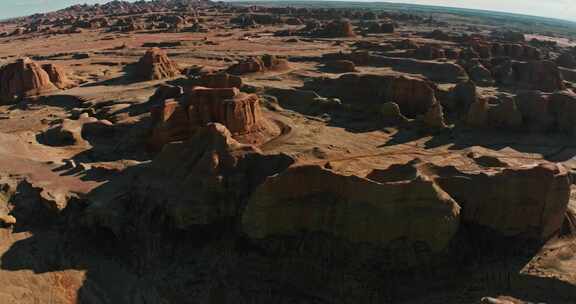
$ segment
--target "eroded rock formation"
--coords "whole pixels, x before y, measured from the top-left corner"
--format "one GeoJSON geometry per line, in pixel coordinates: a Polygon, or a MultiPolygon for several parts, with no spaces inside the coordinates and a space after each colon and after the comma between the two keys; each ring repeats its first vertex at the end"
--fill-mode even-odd
{"type": "Polygon", "coordinates": [[[215,88],[195,87],[184,95],[180,101],[169,100],[160,105],[153,107],[151,110],[154,127],[150,141],[151,148],[158,149],[169,142],[187,139],[199,129],[203,127],[208,123],[220,123],[225,125],[234,136],[246,135],[252,133],[256,133],[265,129],[265,125],[260,108],[258,95],[242,93],[236,88],[215,88]]]}
{"type": "Polygon", "coordinates": [[[558,233],[561,229],[569,199],[571,178],[566,169],[557,165],[545,164],[517,167],[495,166],[489,171],[463,172],[455,167],[444,167],[416,161],[405,164],[393,165],[386,169],[375,169],[365,177],[347,175],[317,165],[295,166],[276,176],[270,177],[255,190],[248,203],[242,219],[243,229],[251,238],[265,242],[276,238],[295,237],[304,233],[323,233],[328,237],[357,244],[359,254],[363,243],[370,243],[377,247],[385,247],[393,241],[401,239],[412,245],[417,242],[424,242],[434,252],[442,251],[450,242],[461,225],[472,225],[484,227],[506,237],[518,237],[544,241],[558,233]]]}
{"type": "Polygon", "coordinates": [[[42,64],[42,69],[47,72],[50,80],[55,86],[62,90],[71,88],[75,86],[73,82],[69,80],[64,69],[59,66],[55,64],[42,64]]]}
{"type": "Polygon", "coordinates": [[[336,79],[326,79],[310,84],[310,86],[317,89],[318,93],[322,96],[339,98],[342,102],[355,105],[380,105],[386,102],[395,102],[400,108],[403,115],[410,117],[427,113],[429,108],[436,103],[434,84],[420,78],[406,76],[359,74],[345,74],[336,79]]]}
{"type": "Polygon", "coordinates": [[[545,61],[536,61],[524,62],[508,61],[496,66],[493,70],[497,83],[507,85],[514,85],[530,89],[539,90],[547,92],[551,92],[565,89],[562,76],[555,62],[543,60],[545,61]]]}
{"type": "Polygon", "coordinates": [[[269,178],[257,189],[250,199],[242,219],[243,229],[251,238],[265,239],[277,236],[291,236],[306,232],[322,232],[341,239],[355,243],[365,242],[384,247],[390,242],[397,239],[406,239],[411,243],[419,241],[425,242],[435,252],[443,250],[456,232],[459,223],[460,209],[454,200],[431,181],[421,176],[401,183],[392,181],[380,180],[377,171],[366,178],[355,176],[348,176],[317,166],[303,166],[293,168],[277,176],[269,178]]]}
{"type": "Polygon", "coordinates": [[[157,80],[167,78],[177,77],[180,73],[178,64],[169,58],[165,51],[158,48],[152,48],[146,52],[146,53],[135,66],[135,75],[138,79],[147,80],[157,80]]]}
{"type": "Polygon", "coordinates": [[[264,55],[262,56],[251,57],[238,63],[231,66],[227,69],[228,73],[236,75],[269,71],[275,71],[288,69],[289,65],[287,59],[279,58],[273,55],[264,55]]]}
{"type": "Polygon", "coordinates": [[[313,34],[314,36],[330,38],[347,37],[355,37],[356,35],[354,32],[351,22],[348,20],[343,19],[341,20],[335,20],[325,25],[320,29],[313,34]]]}
{"type": "Polygon", "coordinates": [[[11,102],[23,98],[41,95],[55,91],[58,89],[51,81],[50,76],[42,67],[30,59],[28,58],[18,59],[15,63],[13,63],[3,66],[0,70],[0,98],[6,102],[11,102]]]}
{"type": "Polygon", "coordinates": [[[180,231],[200,229],[205,225],[218,224],[223,228],[232,223],[255,186],[259,184],[267,177],[283,170],[293,163],[292,159],[284,154],[264,155],[255,147],[237,142],[225,126],[217,123],[210,123],[192,136],[188,141],[168,144],[149,166],[134,169],[130,174],[121,177],[114,183],[102,186],[91,194],[88,208],[81,220],[86,227],[103,227],[113,232],[119,239],[126,240],[146,239],[147,235],[154,229],[147,224],[153,221],[157,225],[180,231]],[[138,209],[130,208],[134,200],[138,200],[138,209]],[[115,216],[117,212],[123,213],[123,218],[115,216]],[[136,234],[132,227],[138,227],[136,234]],[[134,180],[141,181],[134,184],[134,180]]]}
{"type": "Polygon", "coordinates": [[[242,78],[232,75],[225,73],[207,73],[200,76],[194,83],[195,85],[203,87],[214,88],[236,88],[240,89],[243,85],[242,78]]]}

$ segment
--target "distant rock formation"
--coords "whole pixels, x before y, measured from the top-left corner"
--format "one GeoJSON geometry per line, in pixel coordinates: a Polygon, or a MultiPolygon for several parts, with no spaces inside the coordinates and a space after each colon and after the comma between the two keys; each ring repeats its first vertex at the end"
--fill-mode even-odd
{"type": "Polygon", "coordinates": [[[313,36],[329,38],[338,38],[355,37],[356,35],[354,32],[352,25],[350,21],[345,19],[341,19],[339,20],[335,20],[326,24],[322,27],[314,32],[313,36]]]}
{"type": "MultiPolygon", "coordinates": [[[[541,52],[536,48],[528,45],[519,44],[493,43],[491,47],[491,57],[508,57],[514,60],[541,60],[542,58],[541,52]]],[[[482,58],[487,58],[486,56],[482,58]]]]}
{"type": "Polygon", "coordinates": [[[382,22],[370,22],[366,25],[365,26],[365,32],[368,33],[376,34],[387,33],[394,33],[396,28],[395,24],[390,20],[382,22]]]}
{"type": "Polygon", "coordinates": [[[432,60],[446,58],[446,55],[443,49],[437,46],[427,44],[427,45],[420,46],[419,48],[414,51],[414,56],[419,59],[428,60],[432,60]]]}
{"type": "Polygon", "coordinates": [[[470,105],[467,117],[467,124],[474,127],[507,130],[541,132],[554,132],[563,133],[569,135],[576,135],[576,129],[573,122],[576,120],[576,94],[568,90],[551,93],[545,93],[538,91],[523,91],[517,94],[514,98],[508,97],[502,97],[489,103],[485,98],[477,97],[476,102],[470,105]]]}
{"type": "Polygon", "coordinates": [[[41,95],[58,90],[58,88],[51,82],[49,74],[39,65],[30,59],[28,58],[18,59],[15,63],[13,63],[3,66],[0,70],[0,99],[5,102],[13,102],[23,98],[41,95]]]}
{"type": "Polygon", "coordinates": [[[336,79],[321,79],[308,85],[314,88],[321,96],[328,97],[339,98],[344,103],[358,105],[377,105],[378,107],[385,102],[394,102],[399,106],[402,114],[408,117],[413,117],[427,113],[430,107],[436,103],[435,90],[435,85],[423,79],[401,75],[347,74],[345,74],[336,79]]]}
{"type": "Polygon", "coordinates": [[[335,54],[331,57],[353,61],[356,65],[360,66],[364,65],[371,66],[384,66],[400,72],[422,75],[433,81],[446,83],[447,82],[453,83],[468,79],[467,73],[460,65],[449,62],[426,61],[409,58],[390,57],[373,54],[369,52],[355,52],[348,54],[335,54]]]}
{"type": "Polygon", "coordinates": [[[157,80],[167,78],[172,78],[180,75],[180,72],[178,64],[171,60],[165,52],[158,48],[152,48],[146,52],[146,53],[135,66],[135,75],[138,79],[147,80],[157,80]]]}
{"type": "Polygon", "coordinates": [[[270,71],[276,71],[288,69],[289,65],[287,59],[279,58],[273,55],[262,55],[264,56],[251,57],[238,63],[231,66],[226,71],[231,74],[238,75],[270,71]]]}
{"type": "Polygon", "coordinates": [[[546,60],[541,61],[532,61],[526,62],[510,61],[506,61],[493,68],[492,72],[494,75],[497,83],[503,85],[515,85],[527,89],[540,90],[546,92],[551,92],[559,90],[563,90],[566,88],[558,66],[554,62],[546,60]]]}
{"type": "Polygon", "coordinates": [[[567,68],[574,69],[576,68],[576,56],[569,52],[565,52],[560,55],[556,60],[556,62],[559,66],[567,68]]]}

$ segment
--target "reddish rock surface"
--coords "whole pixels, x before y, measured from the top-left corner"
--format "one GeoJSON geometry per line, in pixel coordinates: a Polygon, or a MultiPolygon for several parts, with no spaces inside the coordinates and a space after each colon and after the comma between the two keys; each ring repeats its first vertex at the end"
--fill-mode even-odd
{"type": "Polygon", "coordinates": [[[158,48],[152,48],[146,52],[146,53],[135,66],[135,74],[137,78],[145,80],[157,80],[167,78],[172,78],[180,75],[179,65],[169,58],[165,51],[158,48]]]}
{"type": "Polygon", "coordinates": [[[234,136],[244,135],[261,131],[265,128],[260,108],[258,95],[242,93],[236,88],[216,88],[194,87],[182,97],[182,101],[168,101],[151,109],[154,126],[150,142],[151,148],[156,149],[172,141],[184,140],[209,123],[220,123],[226,126],[234,136]]]}
{"type": "Polygon", "coordinates": [[[46,64],[42,65],[42,70],[46,71],[49,76],[50,80],[54,85],[60,89],[67,89],[71,88],[75,86],[75,84],[69,80],[67,76],[65,71],[60,66],[53,64],[46,64]]]}
{"type": "Polygon", "coordinates": [[[34,96],[52,92],[58,89],[51,81],[47,72],[43,70],[41,66],[27,58],[17,60],[17,62],[4,66],[0,71],[0,96],[5,102],[9,102],[22,98],[34,96]]]}
{"type": "Polygon", "coordinates": [[[353,29],[352,23],[348,20],[335,20],[328,23],[321,29],[315,33],[315,36],[334,38],[339,37],[355,37],[356,35],[353,29]]]}
{"type": "Polygon", "coordinates": [[[231,66],[226,71],[231,74],[238,75],[270,71],[275,71],[284,70],[289,68],[288,61],[285,59],[279,58],[273,55],[263,55],[265,56],[251,57],[231,66]]]}
{"type": "Polygon", "coordinates": [[[225,73],[209,73],[201,75],[195,82],[195,85],[211,88],[236,88],[240,89],[243,85],[242,78],[232,75],[225,73]]]}

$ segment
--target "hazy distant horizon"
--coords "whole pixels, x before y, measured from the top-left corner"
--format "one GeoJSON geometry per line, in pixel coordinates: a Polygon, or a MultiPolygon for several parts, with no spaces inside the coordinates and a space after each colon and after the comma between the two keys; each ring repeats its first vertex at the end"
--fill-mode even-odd
{"type": "MultiPolygon", "coordinates": [[[[355,0],[349,2],[385,2],[415,4],[462,8],[487,10],[499,12],[505,12],[545,17],[562,19],[576,22],[576,0],[473,0],[409,0],[378,1],[368,0],[355,0]]],[[[85,3],[90,4],[110,2],[112,0],[21,0],[16,3],[4,3],[0,4],[0,19],[4,19],[58,10],[72,5],[85,3]]],[[[130,3],[136,0],[129,0],[130,3]]],[[[348,1],[346,0],[335,0],[338,1],[348,1]]]]}

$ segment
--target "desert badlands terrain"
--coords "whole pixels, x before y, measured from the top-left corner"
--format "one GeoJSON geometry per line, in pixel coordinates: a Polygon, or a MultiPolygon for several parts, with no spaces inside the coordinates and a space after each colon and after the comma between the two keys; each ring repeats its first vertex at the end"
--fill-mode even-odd
{"type": "Polygon", "coordinates": [[[163,0],[74,6],[60,11],[7,20],[0,23],[0,303],[174,304],[179,303],[460,303],[465,304],[576,303],[576,108],[576,47],[570,32],[576,33],[576,26],[518,16],[503,19],[486,13],[472,16],[457,12],[411,10],[384,4],[374,7],[349,4],[287,3],[258,4],[163,0]]]}

